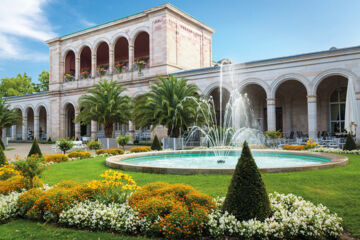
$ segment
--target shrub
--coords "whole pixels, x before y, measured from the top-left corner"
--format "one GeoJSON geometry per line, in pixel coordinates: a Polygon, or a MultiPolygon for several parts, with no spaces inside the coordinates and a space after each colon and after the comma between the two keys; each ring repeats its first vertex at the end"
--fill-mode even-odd
{"type": "Polygon", "coordinates": [[[351,134],[349,133],[346,138],[346,140],[345,144],[343,148],[343,150],[349,150],[349,151],[357,149],[356,148],[356,144],[351,134]]]}
{"type": "Polygon", "coordinates": [[[15,176],[9,178],[5,180],[1,181],[0,188],[0,195],[2,194],[6,195],[12,192],[19,192],[26,187],[26,182],[23,176],[19,175],[15,175],[15,176]]]}
{"type": "Polygon", "coordinates": [[[253,158],[250,150],[246,141],[244,141],[242,152],[236,167],[230,184],[228,190],[225,201],[222,209],[232,214],[240,221],[247,220],[255,218],[261,221],[268,217],[271,213],[269,198],[263,181],[261,175],[253,158]]]}
{"type": "Polygon", "coordinates": [[[311,149],[316,148],[316,146],[320,145],[314,141],[314,140],[310,138],[306,141],[305,145],[305,149],[307,150],[311,149]]]}
{"type": "Polygon", "coordinates": [[[69,160],[69,157],[64,154],[58,153],[57,154],[45,155],[44,158],[46,162],[53,162],[57,163],[61,162],[65,162],[69,160]]]}
{"type": "Polygon", "coordinates": [[[124,154],[124,150],[123,149],[115,148],[113,149],[100,149],[96,151],[96,154],[99,155],[103,154],[118,155],[124,154]]]}
{"type": "Polygon", "coordinates": [[[0,147],[4,150],[5,150],[5,146],[2,140],[2,138],[0,138],[0,147]]]}
{"type": "Polygon", "coordinates": [[[25,192],[20,195],[18,201],[18,205],[19,211],[21,216],[25,216],[37,200],[38,198],[42,197],[45,193],[45,191],[39,188],[34,188],[25,192]]]}
{"type": "Polygon", "coordinates": [[[139,139],[138,141],[137,139],[133,141],[134,146],[135,145],[138,145],[139,143],[139,139]]]}
{"type": "Polygon", "coordinates": [[[19,171],[21,175],[25,178],[27,187],[29,189],[34,187],[34,183],[35,177],[41,176],[40,175],[44,169],[43,165],[43,161],[44,161],[42,157],[41,158],[36,155],[32,155],[31,157],[28,157],[24,160],[19,160],[14,163],[15,167],[15,169],[19,171]]]}
{"type": "Polygon", "coordinates": [[[13,192],[12,192],[8,195],[0,195],[0,223],[4,223],[10,219],[18,216],[18,212],[17,201],[20,194],[21,193],[13,192]]]}
{"type": "Polygon", "coordinates": [[[0,167],[6,165],[7,163],[7,159],[5,155],[4,151],[0,146],[0,167]]]}
{"type": "Polygon", "coordinates": [[[123,147],[124,151],[125,149],[125,145],[128,144],[128,143],[130,140],[131,139],[129,135],[118,135],[116,139],[118,144],[123,147]]]}
{"type": "Polygon", "coordinates": [[[74,145],[72,141],[71,140],[63,139],[58,139],[57,144],[58,147],[65,155],[66,151],[70,150],[73,146],[74,145]]]}
{"type": "Polygon", "coordinates": [[[95,140],[92,140],[87,143],[87,148],[90,150],[97,150],[101,148],[101,146],[100,142],[95,140]]]}
{"type": "Polygon", "coordinates": [[[193,187],[181,184],[171,184],[159,182],[148,184],[133,193],[128,200],[130,206],[139,212],[139,217],[142,218],[144,217],[151,221],[151,228],[156,232],[170,239],[177,238],[198,238],[201,234],[201,230],[207,219],[207,214],[215,207],[215,203],[211,197],[205,194],[196,191],[193,187]]]}
{"type": "Polygon", "coordinates": [[[162,150],[161,144],[156,134],[155,136],[152,143],[151,148],[151,150],[155,150],[159,151],[162,150]]]}
{"type": "Polygon", "coordinates": [[[89,152],[81,152],[75,151],[68,154],[69,159],[70,158],[77,158],[82,159],[89,158],[91,157],[91,153],[89,152]]]}
{"type": "Polygon", "coordinates": [[[306,149],[305,145],[287,145],[289,144],[283,146],[284,151],[285,150],[292,150],[299,151],[304,150],[306,149]]]}
{"type": "Polygon", "coordinates": [[[14,176],[19,175],[20,175],[20,172],[16,170],[15,171],[14,164],[7,164],[0,167],[0,181],[2,181],[14,176]]]}
{"type": "Polygon", "coordinates": [[[282,134],[280,130],[274,130],[272,131],[266,131],[265,133],[265,137],[269,139],[276,139],[281,138],[282,134]]]}
{"type": "Polygon", "coordinates": [[[148,146],[141,146],[137,147],[134,147],[130,149],[130,152],[134,153],[141,152],[146,152],[151,151],[151,148],[148,146]]]}
{"type": "Polygon", "coordinates": [[[29,152],[28,157],[32,156],[33,155],[39,155],[37,156],[42,157],[42,153],[38,144],[38,142],[36,138],[34,138],[31,148],[29,152]]]}

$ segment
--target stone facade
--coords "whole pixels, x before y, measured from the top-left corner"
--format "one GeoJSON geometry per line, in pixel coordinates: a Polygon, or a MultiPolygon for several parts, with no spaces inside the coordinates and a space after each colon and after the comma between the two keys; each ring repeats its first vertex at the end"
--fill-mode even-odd
{"type": "MultiPolygon", "coordinates": [[[[23,116],[23,124],[7,130],[6,134],[16,140],[26,140],[29,136],[42,138],[75,137],[88,136],[94,138],[101,134],[101,129],[95,121],[85,128],[79,124],[73,124],[72,119],[79,113],[78,100],[94,83],[111,78],[125,85],[129,96],[134,97],[146,92],[149,86],[157,77],[172,74],[187,78],[199,86],[203,94],[209,95],[220,86],[220,67],[212,65],[212,35],[215,31],[211,28],[168,4],[164,4],[144,11],[140,13],[91,28],[47,41],[50,51],[50,90],[46,92],[7,98],[10,105],[20,110],[23,116]],[[137,60],[141,58],[146,59],[146,63],[142,71],[138,72],[137,60]],[[124,70],[120,73],[114,66],[119,62],[124,63],[124,70]],[[106,66],[106,71],[102,77],[96,69],[106,66]],[[86,69],[88,76],[82,74],[86,69]]],[[[321,131],[333,132],[331,120],[333,112],[330,98],[335,90],[346,87],[348,79],[354,79],[356,95],[360,106],[360,46],[265,60],[223,66],[224,81],[223,86],[228,92],[237,89],[247,93],[252,103],[254,112],[263,130],[281,129],[287,135],[293,132],[302,132],[313,138],[321,131]]],[[[130,122],[129,126],[114,126],[117,132],[134,132],[134,127],[130,122]]],[[[156,132],[162,135],[167,132],[157,127],[156,132]]],[[[359,130],[356,136],[360,136],[359,130]]]]}

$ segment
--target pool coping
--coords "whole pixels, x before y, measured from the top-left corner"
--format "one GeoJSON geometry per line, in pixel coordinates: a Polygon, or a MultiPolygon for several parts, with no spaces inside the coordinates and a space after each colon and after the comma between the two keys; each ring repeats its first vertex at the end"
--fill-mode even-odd
{"type": "MultiPolygon", "coordinates": [[[[126,159],[135,157],[150,156],[166,154],[191,153],[206,152],[212,152],[212,150],[206,149],[202,149],[198,150],[180,150],[172,151],[174,150],[143,152],[112,156],[106,159],[106,166],[116,169],[120,169],[122,170],[148,173],[169,174],[187,175],[202,174],[233,174],[234,169],[208,168],[189,168],[167,167],[161,167],[142,165],[137,165],[124,162],[122,161],[126,159]]],[[[286,167],[268,168],[259,168],[260,172],[265,173],[296,172],[297,171],[313,170],[326,169],[348,165],[348,157],[340,155],[325,153],[302,151],[273,150],[271,149],[252,149],[253,152],[268,152],[282,154],[301,155],[317,157],[329,159],[331,161],[322,163],[303,166],[286,167]]],[[[223,149],[219,151],[235,151],[240,149],[223,149]]]]}

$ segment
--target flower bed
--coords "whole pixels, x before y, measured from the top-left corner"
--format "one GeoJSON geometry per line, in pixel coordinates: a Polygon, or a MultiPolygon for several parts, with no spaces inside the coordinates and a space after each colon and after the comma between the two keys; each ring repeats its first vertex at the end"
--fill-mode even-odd
{"type": "Polygon", "coordinates": [[[292,150],[299,151],[304,150],[306,149],[305,145],[284,145],[283,148],[285,150],[292,150]]]}
{"type": "Polygon", "coordinates": [[[96,151],[96,154],[99,155],[105,154],[112,155],[119,155],[124,154],[124,150],[119,148],[115,148],[113,149],[100,149],[96,151]]]}
{"type": "Polygon", "coordinates": [[[69,157],[64,154],[60,153],[56,153],[58,154],[45,155],[44,158],[46,162],[52,162],[56,163],[69,161],[69,157]]]}
{"type": "Polygon", "coordinates": [[[137,147],[134,147],[130,149],[130,152],[133,153],[142,152],[146,152],[151,151],[151,147],[147,146],[141,146],[137,147]]]}
{"type": "Polygon", "coordinates": [[[351,154],[360,155],[360,150],[344,150],[337,148],[324,148],[320,147],[322,148],[317,148],[309,150],[312,152],[320,152],[327,153],[344,154],[351,154]]]}
{"type": "Polygon", "coordinates": [[[91,157],[91,153],[89,152],[75,151],[68,154],[69,159],[70,158],[73,159],[75,158],[76,159],[82,159],[89,158],[91,157]]]}

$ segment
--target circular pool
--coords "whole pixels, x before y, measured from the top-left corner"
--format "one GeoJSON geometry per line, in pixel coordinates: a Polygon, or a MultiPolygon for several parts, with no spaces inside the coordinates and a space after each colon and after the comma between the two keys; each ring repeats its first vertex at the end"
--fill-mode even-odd
{"type": "MultiPolygon", "coordinates": [[[[106,161],[107,166],[120,169],[134,171],[139,171],[153,173],[182,174],[228,174],[232,173],[241,154],[241,150],[223,150],[223,153],[215,153],[209,150],[191,151],[167,151],[130,154],[109,157],[106,161]]],[[[344,165],[348,162],[347,157],[331,154],[291,151],[257,150],[253,150],[252,153],[257,165],[262,172],[280,172],[299,171],[309,169],[320,169],[344,165]]]]}

